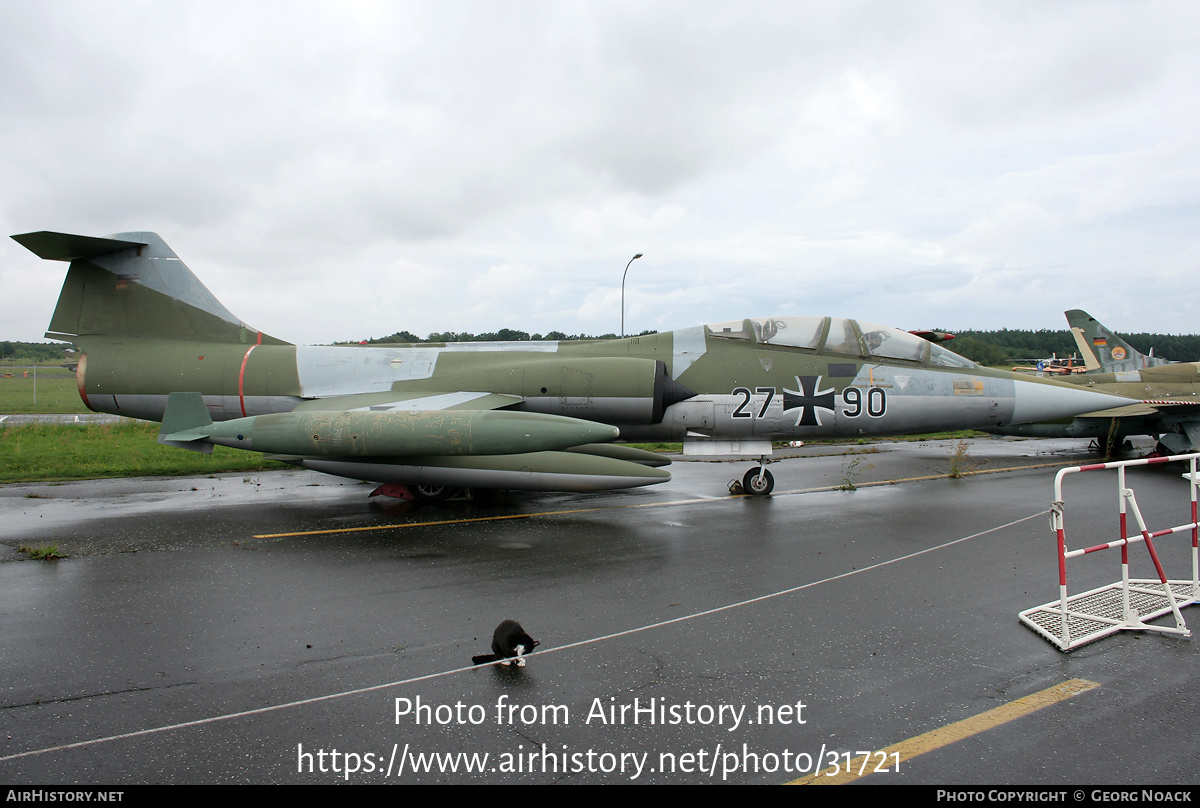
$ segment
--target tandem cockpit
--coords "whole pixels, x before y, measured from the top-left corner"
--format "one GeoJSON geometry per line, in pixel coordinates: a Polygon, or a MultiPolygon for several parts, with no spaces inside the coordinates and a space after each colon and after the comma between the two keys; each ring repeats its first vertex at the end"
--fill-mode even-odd
{"type": "Polygon", "coordinates": [[[756,344],[795,348],[814,353],[825,352],[857,357],[867,360],[874,358],[891,361],[899,360],[919,365],[953,368],[973,368],[975,363],[919,336],[894,328],[846,318],[822,317],[777,317],[736,320],[706,325],[707,334],[719,338],[749,341],[756,344]]]}

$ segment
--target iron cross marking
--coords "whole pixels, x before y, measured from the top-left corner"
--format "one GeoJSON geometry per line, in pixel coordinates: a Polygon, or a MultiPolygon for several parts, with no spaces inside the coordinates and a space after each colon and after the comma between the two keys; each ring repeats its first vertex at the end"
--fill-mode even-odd
{"type": "Polygon", "coordinates": [[[799,408],[801,411],[796,421],[796,426],[822,426],[817,408],[835,411],[835,389],[819,390],[822,376],[796,376],[796,381],[800,391],[795,391],[784,388],[784,412],[799,408]]]}

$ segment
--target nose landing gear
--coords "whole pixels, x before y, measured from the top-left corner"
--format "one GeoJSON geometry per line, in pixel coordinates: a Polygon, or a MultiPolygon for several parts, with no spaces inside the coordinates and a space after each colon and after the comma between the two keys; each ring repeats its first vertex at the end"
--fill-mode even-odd
{"type": "Polygon", "coordinates": [[[767,461],[765,457],[760,460],[760,465],[747,471],[742,480],[742,488],[745,493],[758,496],[767,496],[773,491],[774,483],[773,475],[765,467],[767,461]]]}

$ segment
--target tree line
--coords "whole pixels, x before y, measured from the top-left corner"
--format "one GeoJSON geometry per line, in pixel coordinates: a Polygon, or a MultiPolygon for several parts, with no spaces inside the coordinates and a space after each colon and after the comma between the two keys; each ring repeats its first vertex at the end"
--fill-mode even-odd
{"type": "MultiPolygon", "coordinates": [[[[1062,359],[1079,351],[1069,330],[1033,330],[1008,329],[992,330],[964,330],[950,330],[957,337],[945,345],[952,350],[983,365],[1009,365],[1057,356],[1062,359]]],[[[572,334],[554,330],[545,335],[504,328],[494,332],[479,333],[459,332],[436,332],[423,339],[408,331],[400,331],[388,336],[366,340],[368,344],[419,343],[426,342],[478,342],[499,341],[616,339],[613,333],[598,335],[572,334]]],[[[1120,335],[1139,352],[1147,354],[1153,349],[1155,355],[1176,361],[1191,362],[1200,361],[1200,335],[1172,335],[1137,333],[1120,335]]],[[[643,330],[637,337],[656,332],[643,330]]]]}
{"type": "Polygon", "coordinates": [[[65,352],[67,348],[74,349],[74,344],[53,342],[45,343],[37,343],[13,341],[2,341],[0,345],[0,360],[37,362],[60,361],[65,361],[66,356],[65,352]]]}
{"type": "MultiPolygon", "coordinates": [[[[947,348],[984,365],[1003,365],[1034,361],[1054,356],[1065,358],[1079,352],[1070,330],[1028,330],[1006,329],[986,331],[985,330],[950,330],[957,338],[945,344],[947,348]]],[[[1144,354],[1150,354],[1175,361],[1190,362],[1200,361],[1200,335],[1170,335],[1142,333],[1120,334],[1133,348],[1144,354]]]]}
{"type": "MultiPolygon", "coordinates": [[[[600,339],[615,339],[619,337],[613,332],[599,335],[569,334],[559,331],[552,331],[545,334],[527,332],[506,328],[494,332],[473,333],[469,332],[433,332],[423,339],[407,331],[400,331],[385,337],[367,339],[365,344],[426,343],[482,342],[503,341],[539,341],[543,340],[556,341],[600,339]]],[[[628,336],[643,336],[655,333],[652,329],[628,336]]]]}

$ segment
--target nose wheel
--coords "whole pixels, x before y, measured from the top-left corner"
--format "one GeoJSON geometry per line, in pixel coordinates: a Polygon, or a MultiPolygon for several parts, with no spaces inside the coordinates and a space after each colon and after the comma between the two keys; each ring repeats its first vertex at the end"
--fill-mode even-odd
{"type": "Polygon", "coordinates": [[[763,466],[750,469],[744,476],[742,482],[743,491],[749,494],[760,496],[767,496],[773,491],[774,481],[772,474],[763,466]]]}

